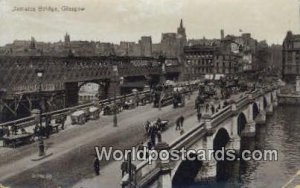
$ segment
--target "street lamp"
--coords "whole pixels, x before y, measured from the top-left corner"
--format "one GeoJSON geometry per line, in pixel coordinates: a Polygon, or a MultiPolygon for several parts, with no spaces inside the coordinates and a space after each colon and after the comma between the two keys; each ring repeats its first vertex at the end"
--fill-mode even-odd
{"type": "Polygon", "coordinates": [[[161,103],[162,97],[161,99],[163,92],[164,94],[164,90],[165,84],[164,86],[165,78],[164,76],[166,72],[165,62],[165,58],[161,55],[159,57],[159,61],[161,66],[160,77],[160,84],[162,88],[160,89],[162,89],[160,93],[159,100],[159,110],[161,110],[161,103]]]}
{"type": "Polygon", "coordinates": [[[41,69],[37,69],[36,72],[36,74],[39,80],[39,91],[38,89],[39,101],[40,105],[39,106],[39,129],[38,133],[39,145],[38,143],[39,151],[39,156],[44,156],[45,154],[45,150],[44,146],[43,135],[41,135],[41,131],[43,127],[42,126],[42,98],[41,94],[42,90],[42,79],[44,72],[45,71],[41,69]]]}
{"type": "Polygon", "coordinates": [[[116,92],[117,86],[117,79],[119,74],[118,73],[118,68],[115,64],[113,67],[114,79],[113,79],[115,84],[114,87],[114,101],[113,116],[113,126],[116,127],[118,126],[117,115],[117,111],[116,98],[116,94],[117,90],[116,92]]]}
{"type": "Polygon", "coordinates": [[[191,67],[192,65],[191,60],[188,60],[188,65],[187,63],[188,69],[188,100],[190,100],[191,95],[190,91],[191,93],[190,88],[190,81],[192,72],[191,69],[192,71],[191,67]]]}

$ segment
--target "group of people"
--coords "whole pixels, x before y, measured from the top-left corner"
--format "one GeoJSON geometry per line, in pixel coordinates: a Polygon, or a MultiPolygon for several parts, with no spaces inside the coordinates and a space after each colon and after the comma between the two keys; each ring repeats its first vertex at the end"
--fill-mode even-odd
{"type": "Polygon", "coordinates": [[[201,117],[202,119],[202,115],[203,111],[205,114],[214,114],[221,110],[221,109],[225,107],[229,104],[227,100],[222,101],[217,95],[216,93],[213,97],[213,99],[208,102],[209,101],[205,101],[205,99],[199,95],[196,100],[195,103],[195,107],[197,110],[197,118],[200,123],[201,117]]]}
{"type": "MultiPolygon", "coordinates": [[[[33,130],[35,135],[40,136],[44,136],[48,139],[53,129],[51,122],[52,119],[51,116],[46,116],[45,119],[45,126],[39,126],[38,121],[33,130]]],[[[61,129],[64,130],[65,126],[65,122],[67,118],[67,115],[64,115],[59,118],[58,117],[55,121],[56,124],[60,124],[61,125],[61,129]]]]}
{"type": "Polygon", "coordinates": [[[145,126],[144,124],[145,130],[147,135],[150,139],[147,144],[148,149],[152,149],[156,144],[156,137],[159,143],[161,140],[162,123],[160,118],[159,118],[154,122],[146,121],[145,126]]]}

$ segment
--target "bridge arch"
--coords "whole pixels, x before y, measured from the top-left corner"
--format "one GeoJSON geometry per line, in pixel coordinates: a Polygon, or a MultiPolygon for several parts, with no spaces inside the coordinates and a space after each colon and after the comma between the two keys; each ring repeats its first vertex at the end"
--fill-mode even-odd
{"type": "Polygon", "coordinates": [[[242,133],[242,132],[245,128],[247,123],[247,119],[244,113],[242,112],[238,115],[237,122],[237,133],[240,137],[242,133]]]}
{"type": "Polygon", "coordinates": [[[100,99],[104,99],[108,97],[109,87],[109,82],[105,80],[90,80],[92,81],[87,81],[78,83],[78,87],[79,101],[83,101],[87,100],[90,101],[93,99],[97,100],[100,99]]]}
{"type": "MultiPolygon", "coordinates": [[[[230,137],[228,131],[224,128],[220,128],[222,129],[219,129],[213,141],[213,146],[214,152],[221,150],[224,148],[224,152],[227,145],[230,141],[230,137]]],[[[224,177],[228,177],[226,175],[227,172],[226,172],[228,168],[226,167],[227,163],[227,161],[226,160],[217,160],[216,167],[216,177],[217,181],[220,180],[224,179],[224,177]]],[[[222,154],[218,153],[214,153],[214,156],[219,158],[215,158],[217,159],[221,159],[220,158],[222,154]]],[[[225,155],[224,157],[226,157],[225,155]]]]}
{"type": "Polygon", "coordinates": [[[228,142],[229,142],[230,138],[228,131],[224,128],[220,128],[216,134],[213,141],[213,149],[214,151],[219,150],[223,147],[225,147],[228,142]]]}
{"type": "MultiPolygon", "coordinates": [[[[199,171],[203,165],[203,162],[200,160],[195,159],[197,160],[185,160],[180,162],[172,179],[172,187],[184,187],[193,183],[199,171]]],[[[192,156],[195,157],[196,159],[196,156],[192,156]]],[[[194,155],[196,154],[191,154],[194,155]]]]}

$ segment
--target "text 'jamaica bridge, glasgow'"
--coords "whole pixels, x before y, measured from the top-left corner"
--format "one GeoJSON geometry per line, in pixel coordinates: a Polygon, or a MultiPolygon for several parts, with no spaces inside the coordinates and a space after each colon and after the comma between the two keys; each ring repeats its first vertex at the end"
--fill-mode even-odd
{"type": "MultiPolygon", "coordinates": [[[[231,149],[239,153],[241,149],[241,142],[244,137],[250,137],[255,135],[257,125],[265,124],[267,115],[272,115],[274,107],[278,106],[278,94],[279,90],[277,86],[269,86],[247,93],[242,94],[239,98],[231,100],[230,104],[214,114],[208,113],[204,114],[203,118],[203,122],[196,124],[177,139],[172,141],[163,141],[158,143],[155,149],[159,151],[164,150],[170,152],[173,150],[180,151],[183,147],[187,150],[205,150],[203,151],[211,150],[216,151],[222,148],[231,149]]],[[[169,188],[180,185],[185,185],[189,182],[200,182],[215,179],[223,168],[218,167],[220,162],[212,158],[212,160],[191,160],[186,160],[159,160],[153,161],[150,165],[148,161],[144,161],[137,164],[131,177],[127,174],[122,180],[123,187],[148,187],[169,188]]]]}
{"type": "Polygon", "coordinates": [[[143,87],[146,84],[151,86],[159,83],[162,78],[165,79],[175,80],[179,78],[181,71],[181,65],[177,58],[173,58],[167,59],[163,57],[156,58],[146,57],[119,57],[115,56],[97,57],[42,57],[1,57],[0,60],[0,115],[1,121],[18,118],[21,113],[24,116],[30,115],[30,111],[38,106],[39,88],[41,91],[44,111],[51,111],[77,105],[80,87],[87,83],[95,83],[99,85],[99,98],[104,99],[112,96],[114,91],[119,92],[125,89],[127,85],[138,89],[143,87]],[[43,76],[40,80],[36,74],[36,70],[43,70],[43,76]],[[120,86],[120,79],[125,83],[120,86]]]}

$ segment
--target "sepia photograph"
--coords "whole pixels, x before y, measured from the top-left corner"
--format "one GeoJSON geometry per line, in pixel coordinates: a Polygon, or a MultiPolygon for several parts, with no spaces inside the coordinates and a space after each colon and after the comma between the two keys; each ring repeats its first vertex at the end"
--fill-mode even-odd
{"type": "Polygon", "coordinates": [[[0,188],[291,188],[300,188],[300,0],[64,0],[0,0],[0,188]]]}

